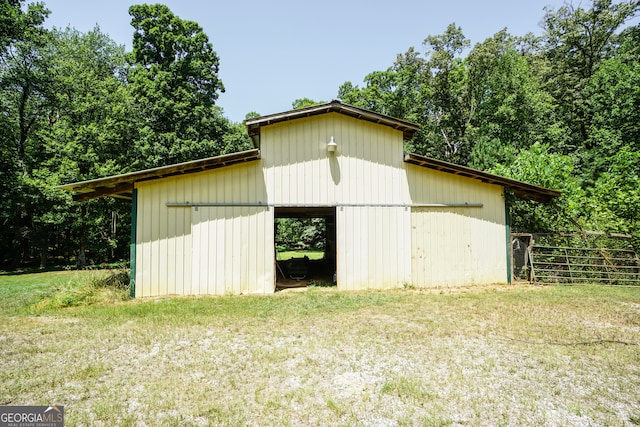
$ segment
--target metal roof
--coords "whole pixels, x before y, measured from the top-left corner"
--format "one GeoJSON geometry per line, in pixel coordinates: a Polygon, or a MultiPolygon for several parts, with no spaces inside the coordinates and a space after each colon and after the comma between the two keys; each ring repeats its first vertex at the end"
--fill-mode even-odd
{"type": "Polygon", "coordinates": [[[479,180],[483,182],[498,185],[512,189],[517,197],[524,199],[537,201],[543,203],[550,203],[553,199],[561,196],[561,192],[543,187],[503,177],[485,172],[443,161],[414,154],[409,153],[404,156],[404,162],[427,168],[479,180]]]}
{"type": "Polygon", "coordinates": [[[255,149],[246,151],[213,157],[134,172],[63,185],[58,187],[75,193],[73,199],[77,201],[81,201],[104,196],[109,196],[131,200],[133,187],[135,182],[150,180],[208,170],[260,159],[260,151],[255,149]]]}
{"type": "Polygon", "coordinates": [[[391,127],[398,130],[403,131],[403,140],[410,140],[419,129],[420,125],[414,123],[346,104],[341,103],[340,101],[335,100],[331,102],[269,115],[259,117],[245,120],[245,124],[252,139],[259,137],[261,127],[281,122],[288,121],[333,112],[391,127]]]}

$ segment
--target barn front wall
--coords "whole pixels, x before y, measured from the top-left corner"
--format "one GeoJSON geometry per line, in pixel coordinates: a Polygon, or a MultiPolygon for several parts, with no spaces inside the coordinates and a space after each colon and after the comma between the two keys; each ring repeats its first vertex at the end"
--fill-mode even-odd
{"type": "Polygon", "coordinates": [[[502,187],[405,163],[403,159],[403,134],[399,130],[335,113],[321,115],[265,126],[260,135],[261,159],[222,168],[136,183],[137,196],[135,296],[140,297],[176,294],[238,294],[275,292],[274,212],[278,208],[332,207],[336,213],[336,272],[338,289],[350,290],[391,288],[405,286],[453,286],[472,283],[507,282],[504,199],[502,187]],[[338,145],[336,154],[327,153],[326,145],[332,136],[338,145]]]}

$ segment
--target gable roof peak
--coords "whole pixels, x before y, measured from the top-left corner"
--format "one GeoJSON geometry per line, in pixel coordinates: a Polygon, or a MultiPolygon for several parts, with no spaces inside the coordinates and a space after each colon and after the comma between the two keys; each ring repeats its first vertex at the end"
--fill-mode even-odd
{"type": "Polygon", "coordinates": [[[258,117],[245,120],[245,124],[251,138],[259,137],[261,127],[273,124],[333,112],[391,127],[397,130],[403,131],[403,140],[410,140],[419,129],[421,125],[401,119],[396,118],[383,114],[346,104],[338,100],[334,100],[330,102],[268,115],[258,117]]]}

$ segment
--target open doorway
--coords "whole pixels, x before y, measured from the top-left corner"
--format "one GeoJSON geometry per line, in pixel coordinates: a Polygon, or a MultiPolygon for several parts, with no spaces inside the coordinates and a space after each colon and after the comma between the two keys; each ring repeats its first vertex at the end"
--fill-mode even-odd
{"type": "Polygon", "coordinates": [[[275,232],[276,276],[276,290],[310,286],[335,286],[336,258],[336,207],[276,207],[274,213],[275,219],[274,228],[275,232]]]}

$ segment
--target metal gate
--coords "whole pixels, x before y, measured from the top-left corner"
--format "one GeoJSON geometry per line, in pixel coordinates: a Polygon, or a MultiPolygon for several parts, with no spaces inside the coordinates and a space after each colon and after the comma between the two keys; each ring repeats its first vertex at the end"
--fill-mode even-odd
{"type": "Polygon", "coordinates": [[[513,273],[515,279],[544,284],[598,284],[621,285],[640,285],[640,260],[630,244],[630,236],[618,235],[608,235],[604,233],[589,232],[580,235],[576,233],[552,234],[536,234],[518,233],[512,235],[513,273]]]}

